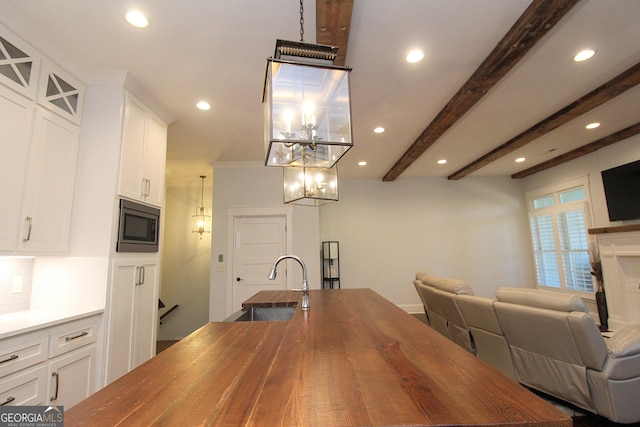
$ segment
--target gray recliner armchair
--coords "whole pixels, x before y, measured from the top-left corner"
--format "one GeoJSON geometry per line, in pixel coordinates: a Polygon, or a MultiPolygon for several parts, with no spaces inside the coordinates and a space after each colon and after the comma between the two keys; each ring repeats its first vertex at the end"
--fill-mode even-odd
{"type": "Polygon", "coordinates": [[[456,299],[461,312],[468,326],[475,345],[478,358],[479,358],[511,378],[515,380],[515,373],[510,348],[496,314],[493,306],[494,300],[479,296],[459,294],[456,299]]]}
{"type": "Polygon", "coordinates": [[[618,423],[640,422],[640,325],[633,325],[621,330],[608,339],[603,338],[599,329],[580,297],[559,293],[534,289],[502,288],[496,294],[497,300],[493,305],[511,350],[516,378],[520,383],[566,401],[618,423]]]}
{"type": "Polygon", "coordinates": [[[453,279],[424,275],[421,280],[423,284],[422,290],[424,294],[432,328],[471,353],[475,354],[475,348],[467,325],[458,307],[455,296],[459,294],[466,294],[473,295],[473,291],[469,285],[462,281],[453,279]]]}
{"type": "Polygon", "coordinates": [[[428,275],[423,272],[417,272],[413,281],[414,286],[423,304],[424,309],[426,318],[427,325],[431,326],[428,309],[425,297],[425,289],[421,289],[425,286],[423,285],[421,280],[423,276],[428,275]]]}

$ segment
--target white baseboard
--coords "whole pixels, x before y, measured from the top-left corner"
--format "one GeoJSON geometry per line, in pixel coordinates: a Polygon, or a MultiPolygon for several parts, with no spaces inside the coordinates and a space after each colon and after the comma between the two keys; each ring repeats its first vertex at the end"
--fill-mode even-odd
{"type": "Polygon", "coordinates": [[[410,314],[424,314],[424,308],[422,304],[404,304],[402,305],[398,305],[399,308],[410,314]]]}

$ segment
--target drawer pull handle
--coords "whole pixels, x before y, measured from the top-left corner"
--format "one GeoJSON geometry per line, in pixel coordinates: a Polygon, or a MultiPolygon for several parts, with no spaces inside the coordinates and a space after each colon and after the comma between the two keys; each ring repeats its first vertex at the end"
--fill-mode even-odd
{"type": "Polygon", "coordinates": [[[9,358],[8,358],[4,360],[0,361],[0,364],[6,363],[19,358],[19,355],[12,354],[9,358]]]}
{"type": "Polygon", "coordinates": [[[59,386],[59,375],[57,372],[53,372],[52,375],[53,379],[54,377],[56,381],[54,396],[51,396],[50,400],[53,401],[57,400],[58,396],[59,386]]]}
{"type": "Polygon", "coordinates": [[[66,343],[71,341],[85,336],[89,334],[88,333],[87,331],[83,331],[83,332],[75,336],[69,337],[69,336],[65,338],[66,343]]]}
{"type": "Polygon", "coordinates": [[[9,396],[4,402],[0,404],[0,406],[4,406],[14,401],[15,399],[15,397],[11,396],[9,396]]]}

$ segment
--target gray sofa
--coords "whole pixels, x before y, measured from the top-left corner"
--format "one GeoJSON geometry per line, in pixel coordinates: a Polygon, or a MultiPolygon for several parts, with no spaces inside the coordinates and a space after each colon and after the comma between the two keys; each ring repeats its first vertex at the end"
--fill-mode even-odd
{"type": "Polygon", "coordinates": [[[640,423],[640,325],[629,326],[617,332],[610,338],[604,338],[581,298],[574,295],[528,288],[500,288],[494,300],[473,295],[471,288],[462,282],[421,273],[414,282],[417,290],[425,293],[425,307],[433,328],[503,373],[526,386],[553,396],[618,423],[640,423]]]}

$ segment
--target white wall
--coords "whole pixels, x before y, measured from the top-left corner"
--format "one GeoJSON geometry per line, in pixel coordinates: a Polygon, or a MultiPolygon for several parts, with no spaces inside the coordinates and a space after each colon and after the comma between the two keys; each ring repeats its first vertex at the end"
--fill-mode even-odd
{"type": "MultiPolygon", "coordinates": [[[[232,279],[229,270],[232,266],[227,248],[227,235],[228,229],[227,210],[237,208],[248,208],[283,207],[283,178],[281,168],[264,167],[262,163],[228,164],[214,164],[213,213],[211,264],[211,279],[209,317],[211,321],[219,321],[230,315],[226,307],[227,287],[232,279]],[[224,257],[224,271],[218,271],[217,264],[219,254],[224,257]]],[[[318,207],[292,206],[292,230],[287,230],[293,236],[292,247],[287,249],[290,253],[298,255],[304,260],[308,270],[309,286],[313,288],[320,288],[320,267],[319,214],[318,207]]],[[[290,280],[294,283],[301,283],[300,269],[292,269],[293,273],[290,280]]]]}
{"type": "Polygon", "coordinates": [[[600,173],[601,171],[640,159],[640,134],[590,154],[523,179],[524,190],[526,191],[571,180],[583,176],[588,176],[595,227],[605,227],[629,224],[640,223],[640,220],[632,221],[623,221],[609,222],[605,196],[600,173]]]}
{"type": "MultiPolygon", "coordinates": [[[[162,240],[162,267],[160,297],[167,307],[159,311],[161,316],[177,303],[179,307],[164,319],[158,330],[158,340],[173,340],[183,338],[208,322],[211,242],[211,233],[204,233],[201,240],[199,234],[191,232],[193,225],[192,216],[201,202],[201,182],[198,176],[194,176],[194,182],[191,186],[167,187],[165,192],[164,225],[162,240]]],[[[206,180],[204,195],[204,206],[211,208],[211,175],[206,180]]]]}
{"type": "Polygon", "coordinates": [[[422,270],[434,275],[456,278],[467,281],[478,295],[493,297],[500,286],[530,287],[535,285],[535,273],[531,265],[531,253],[525,204],[520,182],[505,178],[477,178],[472,177],[457,181],[449,181],[441,178],[401,179],[389,183],[378,180],[340,180],[340,202],[321,207],[320,218],[321,239],[340,241],[341,287],[346,288],[368,287],[410,312],[420,311],[421,304],[412,282],[416,272],[422,270]]]}

